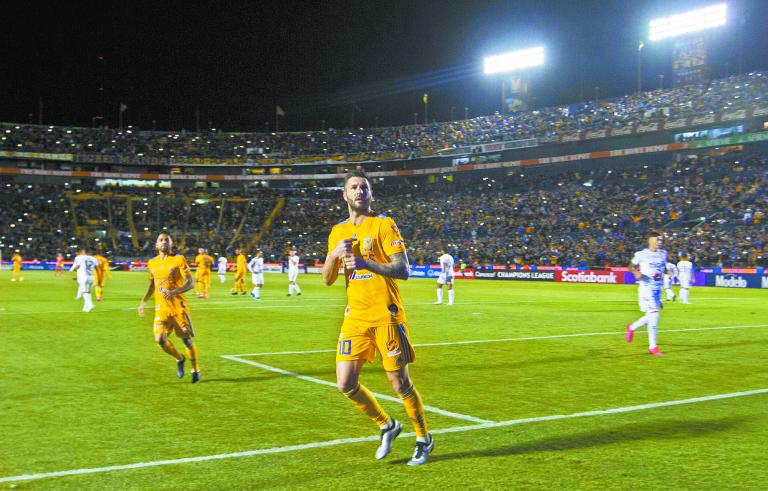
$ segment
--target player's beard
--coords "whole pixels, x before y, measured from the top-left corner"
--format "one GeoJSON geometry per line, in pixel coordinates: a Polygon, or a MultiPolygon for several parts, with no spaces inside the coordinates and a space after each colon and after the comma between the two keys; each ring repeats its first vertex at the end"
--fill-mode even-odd
{"type": "Polygon", "coordinates": [[[353,198],[347,197],[346,201],[350,210],[356,213],[361,214],[365,214],[370,211],[371,207],[372,198],[368,198],[367,200],[363,200],[357,201],[353,198]]]}

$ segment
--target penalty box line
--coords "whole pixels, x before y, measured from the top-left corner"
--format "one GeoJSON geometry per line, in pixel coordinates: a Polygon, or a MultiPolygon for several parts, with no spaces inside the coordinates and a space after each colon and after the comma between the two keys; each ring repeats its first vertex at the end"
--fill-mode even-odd
{"type": "MultiPolygon", "coordinates": [[[[446,346],[511,342],[554,339],[579,337],[624,335],[627,331],[618,331],[614,332],[605,332],[573,333],[567,334],[494,339],[474,340],[431,343],[414,344],[413,347],[425,347],[446,346]]],[[[289,351],[253,353],[229,355],[223,355],[224,358],[233,357],[245,357],[266,356],[289,355],[317,354],[322,353],[335,353],[336,350],[327,349],[319,350],[289,351]]],[[[707,331],[737,329],[747,329],[768,327],[768,324],[754,325],[722,326],[711,327],[658,330],[661,333],[686,332],[707,331]]],[[[637,333],[645,330],[638,328],[637,333]]]]}
{"type": "MultiPolygon", "coordinates": [[[[280,368],[264,364],[230,355],[223,355],[222,358],[233,361],[250,365],[269,371],[283,375],[329,387],[338,388],[335,383],[285,370],[280,368]]],[[[431,406],[425,405],[425,410],[438,414],[449,417],[477,423],[494,423],[492,421],[471,416],[444,410],[431,406]]],[[[392,402],[403,403],[402,399],[384,394],[373,392],[374,395],[379,399],[387,400],[392,402]]]]}
{"type": "MultiPolygon", "coordinates": [[[[199,462],[272,454],[287,453],[309,449],[320,448],[364,442],[374,442],[379,440],[379,436],[362,437],[339,439],[255,450],[175,459],[163,460],[93,468],[85,468],[53,472],[49,472],[0,477],[0,483],[35,480],[45,478],[102,473],[106,472],[199,462]]],[[[511,426],[529,423],[608,415],[640,411],[664,407],[700,403],[710,401],[750,396],[768,393],[768,388],[722,394],[678,400],[653,403],[602,410],[598,410],[574,413],[563,415],[554,415],[485,423],[474,425],[433,430],[433,434],[459,433],[478,430],[511,426]]],[[[415,436],[415,433],[403,433],[403,437],[415,436]]]]}

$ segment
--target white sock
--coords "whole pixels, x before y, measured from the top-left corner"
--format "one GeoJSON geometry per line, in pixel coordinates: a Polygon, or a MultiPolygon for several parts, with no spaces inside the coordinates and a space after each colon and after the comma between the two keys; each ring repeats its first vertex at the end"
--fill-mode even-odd
{"type": "Polygon", "coordinates": [[[75,300],[80,300],[78,299],[82,298],[83,291],[82,287],[79,287],[76,295],[75,300]]]}
{"type": "Polygon", "coordinates": [[[83,293],[84,303],[84,309],[88,309],[92,308],[93,304],[92,303],[92,298],[90,293],[83,293]]]}
{"type": "Polygon", "coordinates": [[[260,287],[254,287],[252,291],[253,295],[257,298],[261,297],[260,296],[260,287]]]}
{"type": "Polygon", "coordinates": [[[448,291],[448,304],[451,305],[454,303],[454,292],[452,289],[448,291]]]}
{"type": "Polygon", "coordinates": [[[294,290],[294,285],[290,284],[289,285],[289,289],[288,287],[289,295],[292,295],[294,290]]]}
{"type": "Polygon", "coordinates": [[[633,331],[639,327],[646,325],[648,322],[648,316],[647,314],[642,317],[629,326],[629,328],[633,331]]]}
{"type": "Polygon", "coordinates": [[[681,303],[688,303],[689,299],[689,293],[688,289],[681,289],[680,292],[680,299],[681,303]]]}
{"type": "Polygon", "coordinates": [[[659,312],[651,312],[646,315],[648,319],[647,323],[648,325],[648,331],[649,349],[657,348],[657,330],[659,318],[659,312]]]}
{"type": "Polygon", "coordinates": [[[443,292],[441,288],[437,288],[437,303],[442,303],[443,297],[443,292]]]}
{"type": "Polygon", "coordinates": [[[297,293],[301,293],[301,290],[298,284],[296,284],[295,283],[294,288],[297,293]]]}
{"type": "Polygon", "coordinates": [[[667,294],[667,299],[670,300],[674,299],[675,295],[671,288],[666,290],[667,294]]]}

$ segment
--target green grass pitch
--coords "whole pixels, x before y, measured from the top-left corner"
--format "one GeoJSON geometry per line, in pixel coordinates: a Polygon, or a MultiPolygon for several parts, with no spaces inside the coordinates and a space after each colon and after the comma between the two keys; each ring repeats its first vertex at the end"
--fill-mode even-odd
{"type": "MultiPolygon", "coordinates": [[[[417,358],[411,374],[427,405],[437,444],[428,464],[414,469],[403,464],[413,451],[413,435],[401,435],[387,460],[374,460],[378,430],[331,386],[334,381],[334,353],[345,300],[342,280],[328,289],[317,275],[301,275],[302,297],[287,297],[286,275],[267,275],[261,303],[227,293],[233,278],[221,286],[214,274],[210,300],[190,299],[203,377],[197,385],[175,378],[175,363],[152,342],[150,315],[140,319],[134,310],[146,285],[146,274],[118,272],[106,284],[105,299],[89,314],[80,313],[82,302],[73,300],[77,286],[69,274],[56,279],[51,272],[25,272],[25,281],[12,283],[8,270],[0,274],[0,489],[380,489],[400,485],[430,489],[702,489],[757,489],[767,482],[768,392],[736,394],[768,388],[768,305],[764,291],[693,288],[690,306],[667,302],[661,316],[659,341],[664,357],[648,356],[645,332],[639,330],[633,345],[624,340],[624,325],[638,318],[635,287],[521,282],[457,282],[456,306],[436,306],[434,281],[414,279],[401,283],[417,358]],[[96,470],[71,475],[48,475],[71,470],[96,470]],[[683,404],[660,404],[703,397],[683,404]]],[[[375,392],[392,396],[379,362],[364,367],[362,382],[375,392]]],[[[383,399],[382,405],[412,431],[401,404],[383,399]]]]}

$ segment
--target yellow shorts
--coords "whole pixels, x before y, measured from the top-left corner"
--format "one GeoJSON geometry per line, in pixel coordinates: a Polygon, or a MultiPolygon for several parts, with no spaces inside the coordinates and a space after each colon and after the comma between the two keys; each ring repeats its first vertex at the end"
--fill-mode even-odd
{"type": "Polygon", "coordinates": [[[374,359],[377,349],[382,356],[382,363],[386,371],[395,371],[415,361],[415,352],[410,342],[408,329],[406,323],[375,326],[358,326],[349,320],[345,320],[340,332],[336,358],[337,362],[343,361],[364,360],[371,363],[374,359]]]}
{"type": "Polygon", "coordinates": [[[185,339],[194,337],[194,333],[192,323],[188,312],[183,312],[176,314],[169,314],[161,311],[157,311],[154,318],[153,331],[154,335],[163,334],[168,336],[174,331],[179,338],[185,339]]]}

